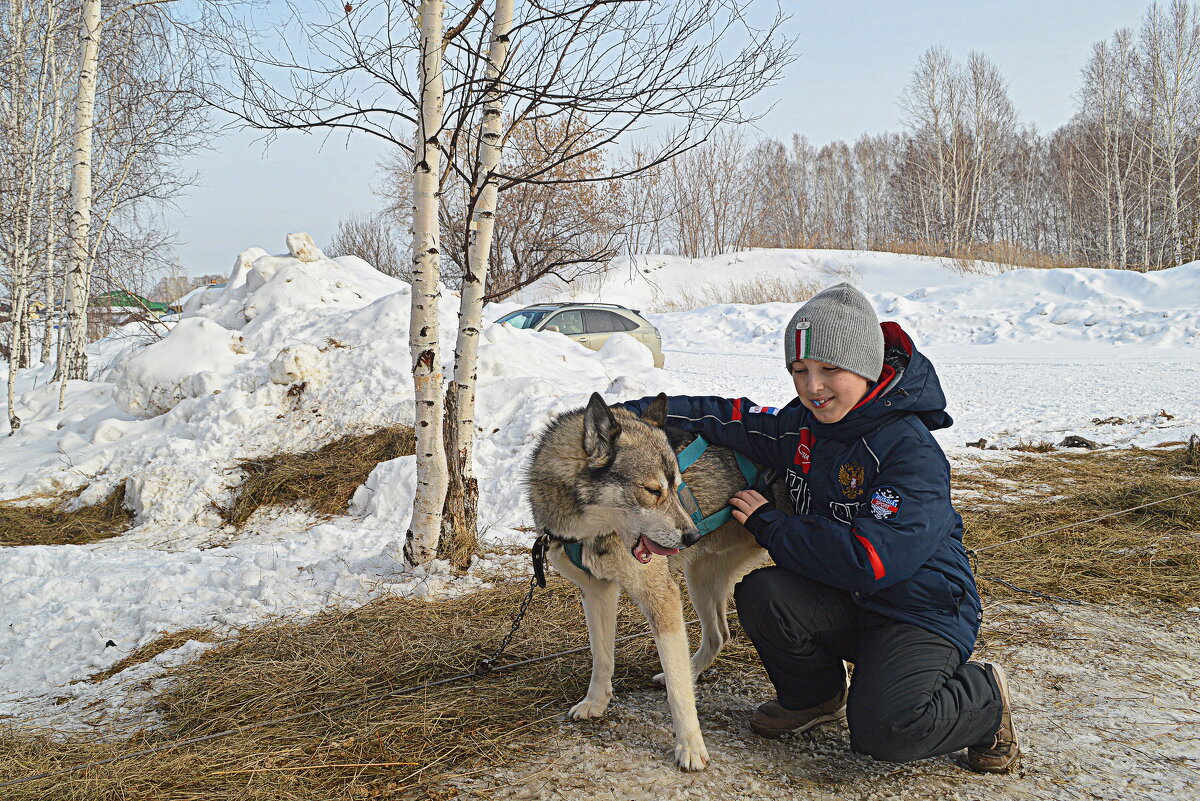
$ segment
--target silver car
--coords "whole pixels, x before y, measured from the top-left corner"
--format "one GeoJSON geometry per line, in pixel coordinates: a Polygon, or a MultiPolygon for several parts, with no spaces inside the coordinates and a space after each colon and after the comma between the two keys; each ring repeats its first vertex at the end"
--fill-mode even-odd
{"type": "Polygon", "coordinates": [[[664,364],[659,331],[641,316],[639,311],[614,304],[600,303],[549,303],[529,306],[508,314],[496,321],[518,328],[540,331],[556,331],[593,350],[599,350],[613,333],[627,333],[645,344],[653,355],[654,366],[661,368],[664,364]]]}

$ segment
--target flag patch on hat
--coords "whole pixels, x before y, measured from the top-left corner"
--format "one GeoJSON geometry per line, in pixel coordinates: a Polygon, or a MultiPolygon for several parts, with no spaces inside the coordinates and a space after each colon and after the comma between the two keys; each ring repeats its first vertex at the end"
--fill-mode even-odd
{"type": "Polygon", "coordinates": [[[870,506],[873,515],[880,520],[888,519],[894,517],[897,513],[902,501],[901,495],[891,487],[884,487],[876,490],[871,499],[870,506]]]}
{"type": "Polygon", "coordinates": [[[759,406],[752,406],[747,413],[756,414],[762,414],[777,415],[780,410],[780,407],[759,406]]]}
{"type": "Polygon", "coordinates": [[[811,350],[811,323],[807,320],[801,320],[796,323],[795,340],[796,358],[801,359],[808,358],[811,350]]]}

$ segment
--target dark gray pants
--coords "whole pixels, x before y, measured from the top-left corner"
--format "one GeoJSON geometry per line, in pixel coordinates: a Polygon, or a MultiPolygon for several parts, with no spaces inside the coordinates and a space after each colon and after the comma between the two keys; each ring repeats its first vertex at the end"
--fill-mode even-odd
{"type": "Polygon", "coordinates": [[[999,691],[989,666],[973,662],[962,663],[957,647],[934,633],[860,608],[852,600],[849,592],[816,582],[777,566],[750,572],[734,590],[741,626],[750,635],[784,708],[799,710],[832,700],[846,684],[844,660],[855,665],[846,709],[852,749],[884,761],[905,762],[955,751],[976,744],[989,744],[1000,723],[1001,704],[999,691]]]}

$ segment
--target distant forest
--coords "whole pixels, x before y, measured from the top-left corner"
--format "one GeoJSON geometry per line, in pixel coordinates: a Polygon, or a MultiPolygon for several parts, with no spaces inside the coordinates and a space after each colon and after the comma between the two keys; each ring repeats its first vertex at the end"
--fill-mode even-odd
{"type": "Polygon", "coordinates": [[[962,63],[940,48],[929,49],[919,60],[899,104],[903,111],[900,131],[816,147],[799,133],[789,141],[752,141],[735,130],[719,134],[712,141],[624,188],[637,214],[629,243],[634,252],[673,252],[697,257],[747,247],[875,249],[994,260],[1033,266],[1072,265],[1151,270],[1200,258],[1200,17],[1194,4],[1176,2],[1147,9],[1138,30],[1123,29],[1094,45],[1081,73],[1074,117],[1063,127],[1045,134],[1021,123],[1002,74],[986,55],[973,53],[962,63]]]}

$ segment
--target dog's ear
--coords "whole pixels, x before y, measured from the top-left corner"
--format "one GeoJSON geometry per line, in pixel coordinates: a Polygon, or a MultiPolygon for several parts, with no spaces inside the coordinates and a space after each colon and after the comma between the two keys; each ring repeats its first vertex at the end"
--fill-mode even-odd
{"type": "Polygon", "coordinates": [[[659,393],[656,397],[645,409],[641,414],[641,419],[650,424],[660,428],[664,426],[667,416],[667,398],[665,393],[659,393]]]}
{"type": "Polygon", "coordinates": [[[611,411],[598,393],[592,393],[584,414],[584,429],[583,442],[589,467],[598,468],[608,466],[615,458],[616,440],[619,433],[619,426],[611,411]]]}

